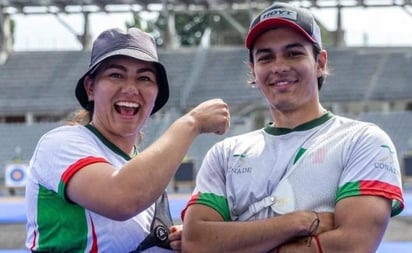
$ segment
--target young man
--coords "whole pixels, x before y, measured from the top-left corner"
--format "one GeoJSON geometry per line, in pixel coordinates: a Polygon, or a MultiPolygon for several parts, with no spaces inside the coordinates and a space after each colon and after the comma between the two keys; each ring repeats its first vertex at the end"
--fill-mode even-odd
{"type": "Polygon", "coordinates": [[[403,209],[403,200],[399,164],[394,146],[390,138],[378,126],[334,115],[323,108],[319,101],[319,92],[327,72],[327,53],[322,47],[320,30],[313,17],[307,10],[283,3],[276,3],[261,12],[253,21],[247,35],[245,45],[249,49],[250,67],[255,83],[265,97],[273,121],[262,129],[226,139],[213,146],[207,154],[197,176],[197,184],[192,197],[182,214],[184,228],[182,240],[184,252],[279,252],[335,252],[376,252],[391,216],[396,215],[403,209]]]}

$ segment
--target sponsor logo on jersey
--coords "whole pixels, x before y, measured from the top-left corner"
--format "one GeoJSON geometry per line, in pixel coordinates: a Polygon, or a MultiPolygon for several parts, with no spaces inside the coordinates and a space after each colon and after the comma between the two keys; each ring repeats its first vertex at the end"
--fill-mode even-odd
{"type": "Polygon", "coordinates": [[[242,152],[244,153],[234,154],[233,157],[238,158],[236,164],[239,167],[232,167],[228,168],[227,173],[230,174],[238,174],[236,175],[243,174],[247,174],[252,173],[252,168],[250,167],[241,167],[241,166],[245,161],[245,159],[247,156],[246,152],[242,152]]]}
{"type": "Polygon", "coordinates": [[[239,154],[234,154],[233,157],[237,157],[241,159],[245,158],[246,157],[246,153],[243,153],[239,154]]]}
{"type": "Polygon", "coordinates": [[[379,169],[384,170],[390,173],[397,175],[399,175],[400,172],[399,171],[394,164],[393,156],[395,153],[391,148],[390,146],[386,145],[381,145],[381,147],[389,152],[389,154],[383,156],[379,159],[373,165],[375,169],[379,169]]]}
{"type": "Polygon", "coordinates": [[[242,168],[228,168],[228,174],[247,174],[252,173],[252,168],[250,167],[244,167],[242,168]]]}
{"type": "Polygon", "coordinates": [[[390,154],[394,154],[395,153],[390,146],[386,145],[382,145],[379,147],[381,147],[388,150],[390,154]]]}

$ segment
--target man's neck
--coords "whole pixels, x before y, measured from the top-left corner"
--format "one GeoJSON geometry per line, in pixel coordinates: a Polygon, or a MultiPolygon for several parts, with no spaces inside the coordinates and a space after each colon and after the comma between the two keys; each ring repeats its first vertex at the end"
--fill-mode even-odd
{"type": "Polygon", "coordinates": [[[320,104],[316,109],[312,110],[287,110],[283,111],[277,110],[272,110],[273,125],[276,127],[280,128],[284,128],[293,129],[298,126],[315,119],[320,117],[327,111],[320,104]]]}

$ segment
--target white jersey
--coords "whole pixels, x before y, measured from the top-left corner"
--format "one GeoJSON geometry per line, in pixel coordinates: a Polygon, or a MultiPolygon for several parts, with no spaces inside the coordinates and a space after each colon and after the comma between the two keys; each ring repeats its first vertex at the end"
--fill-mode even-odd
{"type": "MultiPolygon", "coordinates": [[[[154,205],[139,214],[133,218],[125,221],[115,221],[102,216],[73,203],[65,196],[66,186],[74,174],[88,165],[100,162],[110,163],[114,168],[120,169],[130,158],[129,156],[107,140],[94,127],[77,125],[59,127],[45,134],[39,141],[29,165],[29,174],[26,189],[27,236],[26,245],[29,250],[49,252],[129,252],[136,249],[142,240],[149,234],[154,212],[154,205]]],[[[157,247],[153,247],[144,252],[172,252],[157,247]]]]}
{"type": "MultiPolygon", "coordinates": [[[[384,131],[374,124],[357,121],[334,115],[329,112],[319,118],[293,129],[277,128],[268,125],[263,129],[228,138],[214,145],[208,152],[197,175],[196,186],[188,205],[199,203],[209,206],[221,214],[224,220],[245,220],[262,219],[297,210],[332,211],[339,200],[352,196],[371,195],[384,197],[392,200],[392,215],[397,215],[404,207],[399,163],[393,143],[384,131]]],[[[184,218],[184,210],[181,217],[184,218]]]]}

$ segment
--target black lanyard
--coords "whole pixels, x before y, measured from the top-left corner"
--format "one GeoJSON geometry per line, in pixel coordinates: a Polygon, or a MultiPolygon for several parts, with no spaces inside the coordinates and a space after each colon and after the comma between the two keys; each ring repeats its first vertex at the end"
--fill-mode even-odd
{"type": "Polygon", "coordinates": [[[170,212],[168,199],[166,190],[155,202],[155,211],[153,220],[151,224],[150,230],[150,234],[143,240],[135,250],[129,253],[139,253],[149,248],[156,246],[166,249],[171,249],[169,239],[168,241],[169,231],[169,227],[173,225],[172,218],[170,212]]]}

